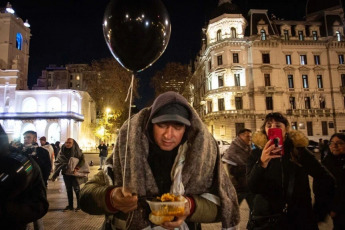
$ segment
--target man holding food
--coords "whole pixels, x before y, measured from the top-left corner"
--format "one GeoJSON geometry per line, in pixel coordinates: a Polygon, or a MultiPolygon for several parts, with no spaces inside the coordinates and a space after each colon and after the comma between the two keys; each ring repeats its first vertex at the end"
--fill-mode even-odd
{"type": "Polygon", "coordinates": [[[157,97],[151,107],[145,108],[130,118],[129,134],[127,135],[128,121],[124,123],[119,133],[113,155],[113,183],[109,183],[102,171],[85,185],[81,192],[81,207],[83,211],[92,214],[99,214],[114,215],[110,223],[113,228],[120,229],[160,229],[164,228],[199,229],[201,223],[222,222],[222,228],[229,229],[235,228],[239,222],[239,210],[236,193],[234,188],[222,167],[217,143],[204,125],[194,109],[190,106],[185,98],[176,92],[166,92],[157,97]],[[182,202],[184,207],[182,212],[175,213],[169,210],[165,213],[155,212],[147,203],[167,193],[178,198],[170,202],[182,202]]]}

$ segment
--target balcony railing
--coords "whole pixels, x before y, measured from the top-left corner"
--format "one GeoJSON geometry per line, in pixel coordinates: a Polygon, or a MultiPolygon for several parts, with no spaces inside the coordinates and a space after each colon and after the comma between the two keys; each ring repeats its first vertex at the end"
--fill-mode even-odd
{"type": "Polygon", "coordinates": [[[245,109],[246,110],[241,109],[243,110],[231,110],[217,111],[211,112],[205,115],[206,118],[222,116],[226,116],[239,115],[250,115],[254,114],[254,112],[253,110],[249,110],[245,109]]]}
{"type": "Polygon", "coordinates": [[[282,91],[282,87],[270,86],[260,86],[259,88],[258,86],[258,91],[263,92],[269,93],[280,92],[282,91]]]}
{"type": "Polygon", "coordinates": [[[208,95],[224,92],[241,92],[243,91],[248,87],[244,86],[227,86],[225,87],[221,87],[216,89],[210,90],[209,89],[206,93],[206,97],[208,95]]]}
{"type": "Polygon", "coordinates": [[[330,116],[331,110],[329,109],[288,109],[287,111],[286,109],[286,114],[289,115],[303,116],[320,115],[330,116]]]}

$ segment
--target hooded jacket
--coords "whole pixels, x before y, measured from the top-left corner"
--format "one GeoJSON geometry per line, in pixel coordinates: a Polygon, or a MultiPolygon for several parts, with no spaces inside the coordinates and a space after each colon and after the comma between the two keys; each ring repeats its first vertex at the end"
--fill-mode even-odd
{"type": "MultiPolygon", "coordinates": [[[[134,193],[138,194],[139,200],[138,209],[133,212],[130,224],[127,220],[127,225],[131,229],[142,229],[151,225],[148,219],[148,214],[150,211],[145,203],[145,197],[152,197],[160,195],[153,175],[148,162],[150,139],[151,120],[154,114],[163,106],[170,103],[178,103],[186,107],[189,112],[191,125],[186,132],[186,140],[185,144],[181,145],[179,151],[185,153],[184,165],[182,169],[182,184],[184,188],[184,194],[189,195],[193,195],[212,194],[216,197],[220,197],[219,219],[222,223],[223,228],[229,229],[239,224],[239,209],[235,190],[221,165],[220,157],[217,143],[202,122],[195,111],[188,103],[185,98],[174,92],[167,92],[159,96],[155,101],[151,107],[142,109],[139,113],[133,116],[130,120],[128,151],[126,157],[127,125],[127,120],[120,130],[114,152],[113,166],[114,172],[114,186],[119,187],[124,186],[129,189],[134,193]],[[124,168],[126,168],[125,180],[123,183],[123,176],[124,168]]],[[[96,197],[95,192],[95,187],[91,188],[87,188],[88,183],[82,190],[81,202],[81,206],[84,211],[94,214],[99,214],[103,210],[89,209],[96,201],[99,207],[104,205],[106,198],[106,191],[100,192],[100,189],[96,197]],[[99,201],[99,194],[104,194],[103,201],[99,201]]],[[[105,212],[111,212],[106,209],[105,212]]]]}
{"type": "Polygon", "coordinates": [[[267,137],[264,133],[260,132],[255,133],[252,138],[253,142],[258,148],[254,149],[248,160],[247,169],[247,180],[249,188],[255,195],[253,210],[251,215],[258,216],[267,216],[283,212],[283,208],[287,207],[287,222],[283,225],[272,229],[318,229],[316,220],[312,210],[311,192],[308,175],[319,182],[323,189],[314,191],[315,196],[323,195],[321,193],[331,194],[334,189],[334,182],[332,177],[328,172],[310,152],[305,148],[308,144],[308,139],[304,134],[298,131],[293,130],[288,133],[284,142],[284,155],[280,158],[271,159],[266,169],[261,167],[260,160],[262,149],[267,142],[267,137]]]}

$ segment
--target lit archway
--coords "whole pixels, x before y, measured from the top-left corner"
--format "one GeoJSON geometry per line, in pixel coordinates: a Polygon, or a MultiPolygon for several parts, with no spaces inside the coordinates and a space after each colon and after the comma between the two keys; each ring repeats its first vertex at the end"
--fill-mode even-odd
{"type": "Polygon", "coordinates": [[[60,141],[61,133],[61,129],[58,123],[54,123],[50,124],[50,125],[48,129],[48,142],[51,143],[55,143],[56,141],[60,141]]]}
{"type": "Polygon", "coordinates": [[[37,112],[37,103],[35,99],[31,97],[27,97],[29,98],[25,98],[22,103],[22,112],[37,112]]]}
{"type": "Polygon", "coordinates": [[[47,112],[54,112],[61,111],[61,102],[60,98],[56,97],[50,97],[47,102],[47,112]]]}

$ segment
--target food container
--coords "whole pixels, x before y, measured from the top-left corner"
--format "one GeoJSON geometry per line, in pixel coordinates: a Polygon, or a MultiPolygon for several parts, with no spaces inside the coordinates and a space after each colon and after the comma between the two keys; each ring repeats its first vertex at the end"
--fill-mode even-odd
{"type": "Polygon", "coordinates": [[[151,200],[152,201],[148,200],[147,201],[149,205],[152,213],[153,214],[157,216],[183,216],[185,212],[185,205],[187,201],[183,196],[181,196],[180,201],[166,201],[166,202],[151,200]]]}

